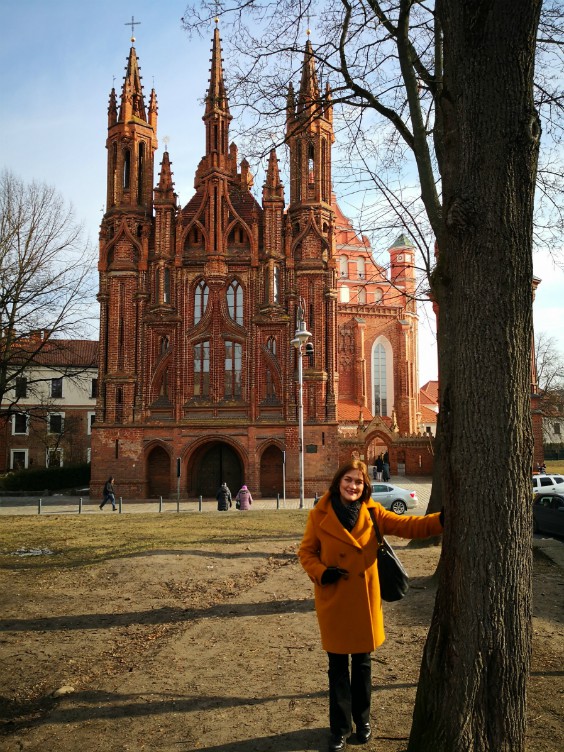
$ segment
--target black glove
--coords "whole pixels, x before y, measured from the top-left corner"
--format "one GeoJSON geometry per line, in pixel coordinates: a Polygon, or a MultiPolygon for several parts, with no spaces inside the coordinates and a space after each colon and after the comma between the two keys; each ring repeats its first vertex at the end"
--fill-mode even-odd
{"type": "Polygon", "coordinates": [[[440,512],[439,515],[439,520],[443,528],[444,528],[444,507],[442,507],[440,512]]]}
{"type": "Polygon", "coordinates": [[[328,584],[332,584],[338,581],[343,575],[348,574],[346,570],[341,569],[334,566],[329,566],[323,573],[321,577],[321,584],[324,585],[328,584]]]}

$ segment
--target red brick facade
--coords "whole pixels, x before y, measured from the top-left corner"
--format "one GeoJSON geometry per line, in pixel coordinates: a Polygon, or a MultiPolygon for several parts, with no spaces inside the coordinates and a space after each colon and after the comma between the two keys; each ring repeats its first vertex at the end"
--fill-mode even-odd
{"type": "Polygon", "coordinates": [[[157,100],[153,89],[146,109],[135,48],[131,48],[120,101],[112,89],[109,108],[107,208],[100,231],[100,389],[92,441],[92,492],[96,495],[111,472],[123,497],[160,495],[213,496],[222,480],[235,491],[244,481],[257,496],[281,493],[298,494],[297,353],[291,345],[301,305],[315,351],[304,357],[304,399],[305,492],[309,495],[322,490],[343,458],[352,431],[378,414],[386,430],[377,437],[377,445],[386,448],[400,432],[412,435],[418,424],[417,312],[410,294],[415,291],[413,248],[403,235],[390,247],[390,269],[375,265],[367,238],[357,236],[331,193],[331,146],[334,140],[330,90],[320,95],[311,46],[307,42],[299,89],[288,92],[286,142],[290,155],[289,202],[286,206],[275,150],[270,155],[260,205],[251,192],[253,181],[246,159],[238,163],[237,147],[229,141],[230,112],[224,84],[218,29],[214,32],[210,82],[204,110],[205,154],[196,171],[194,196],[183,208],[177,203],[168,151],[164,152],[157,186],[154,190],[154,154],[157,147],[157,100]]]}

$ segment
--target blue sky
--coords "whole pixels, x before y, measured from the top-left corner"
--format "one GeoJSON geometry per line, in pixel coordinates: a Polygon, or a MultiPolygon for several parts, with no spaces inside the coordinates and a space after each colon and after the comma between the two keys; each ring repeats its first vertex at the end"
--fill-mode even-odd
{"type": "MultiPolygon", "coordinates": [[[[212,27],[203,39],[189,39],[179,26],[187,0],[138,0],[134,3],[117,0],[98,0],[94,3],[80,3],[75,0],[12,0],[1,7],[0,86],[2,93],[2,130],[0,142],[0,169],[8,168],[26,181],[36,180],[54,185],[67,201],[72,202],[94,245],[105,202],[107,107],[111,87],[121,88],[132,29],[126,25],[133,15],[142,24],[135,27],[136,46],[146,96],[154,85],[159,103],[157,170],[167,136],[176,189],[184,205],[192,195],[195,169],[204,150],[203,99],[208,83],[212,27]]],[[[564,272],[555,268],[548,254],[535,255],[535,274],[542,279],[534,304],[535,330],[556,337],[564,354],[564,272]]],[[[420,333],[420,384],[436,377],[436,354],[433,331],[423,310],[420,333]]],[[[257,180],[254,191],[261,190],[257,180]]]]}

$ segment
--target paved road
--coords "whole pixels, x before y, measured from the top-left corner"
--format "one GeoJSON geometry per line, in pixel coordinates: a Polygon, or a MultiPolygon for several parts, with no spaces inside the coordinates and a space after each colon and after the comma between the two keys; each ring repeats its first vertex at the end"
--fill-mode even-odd
{"type": "MultiPolygon", "coordinates": [[[[56,495],[49,496],[9,497],[0,498],[0,515],[66,514],[77,513],[100,513],[98,499],[91,500],[86,488],[84,497],[56,495]]],[[[121,513],[174,512],[207,512],[216,511],[216,500],[204,500],[200,506],[199,499],[181,500],[178,505],[175,499],[159,501],[154,499],[140,500],[132,500],[122,498],[121,513]]],[[[413,514],[424,514],[430,495],[431,483],[429,478],[415,478],[401,477],[390,482],[417,492],[419,503],[413,514]]],[[[286,500],[266,499],[254,499],[253,509],[275,509],[278,503],[279,509],[299,509],[299,498],[287,498],[286,500]]],[[[311,508],[314,502],[313,498],[305,498],[304,508],[311,508]]],[[[111,504],[107,504],[102,513],[112,512],[111,504]]]]}

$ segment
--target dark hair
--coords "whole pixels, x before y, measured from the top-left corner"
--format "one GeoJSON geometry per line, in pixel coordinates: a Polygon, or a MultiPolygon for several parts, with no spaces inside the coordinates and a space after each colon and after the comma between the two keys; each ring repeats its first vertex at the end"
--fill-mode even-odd
{"type": "Polygon", "coordinates": [[[362,473],[364,484],[363,491],[360,500],[364,502],[368,500],[371,496],[371,482],[368,475],[366,464],[360,460],[356,459],[353,459],[341,466],[334,476],[329,489],[330,496],[337,495],[337,497],[340,493],[339,489],[341,480],[345,474],[354,469],[359,471],[362,473]]]}

